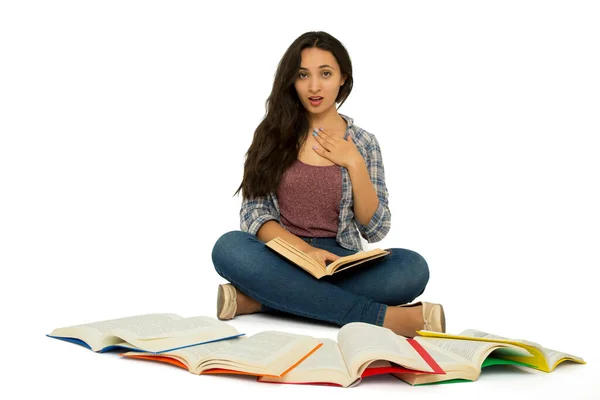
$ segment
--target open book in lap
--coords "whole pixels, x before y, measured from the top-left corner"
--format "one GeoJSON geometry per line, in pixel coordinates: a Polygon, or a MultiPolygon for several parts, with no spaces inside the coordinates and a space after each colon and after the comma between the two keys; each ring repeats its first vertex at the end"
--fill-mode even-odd
{"type": "Polygon", "coordinates": [[[234,327],[213,318],[202,316],[187,318],[174,314],[147,314],[78,325],[55,329],[46,336],[79,344],[97,352],[104,352],[112,349],[119,348],[157,353],[208,342],[233,338],[242,335],[234,327]]]}
{"type": "Polygon", "coordinates": [[[276,237],[265,244],[265,245],[315,277],[319,279],[358,265],[374,259],[388,255],[390,252],[378,248],[367,251],[361,251],[351,255],[342,257],[324,267],[308,255],[284,240],[280,237],[276,237]]]}
{"type": "Polygon", "coordinates": [[[515,355],[498,355],[499,358],[523,363],[545,372],[551,372],[555,369],[557,365],[564,361],[570,361],[578,363],[585,364],[585,361],[580,357],[546,348],[537,343],[519,339],[512,339],[472,329],[468,329],[457,335],[453,335],[444,333],[428,331],[417,331],[421,336],[475,341],[510,344],[527,350],[531,356],[515,355]]]}
{"type": "Polygon", "coordinates": [[[125,357],[150,360],[170,363],[186,369],[195,374],[215,374],[219,373],[253,375],[267,375],[275,377],[283,376],[312,354],[321,346],[321,342],[313,337],[282,332],[266,331],[247,337],[242,337],[229,340],[209,343],[155,355],[141,352],[128,352],[121,355],[125,357]]]}
{"type": "Polygon", "coordinates": [[[367,376],[396,372],[432,373],[443,374],[442,370],[416,342],[395,334],[389,329],[369,324],[356,322],[344,325],[338,332],[338,342],[328,339],[321,339],[323,346],[283,377],[277,378],[263,376],[259,377],[259,382],[333,385],[345,387],[355,386],[363,378],[367,376]]]}
{"type": "Polygon", "coordinates": [[[394,375],[412,385],[426,384],[454,380],[475,381],[480,375],[481,369],[487,366],[498,364],[511,364],[529,366],[520,362],[509,360],[503,360],[498,357],[506,357],[517,356],[531,358],[531,354],[523,348],[509,344],[440,338],[424,337],[417,337],[413,338],[424,348],[446,373],[445,375],[432,375],[416,374],[408,372],[394,373],[394,375]]]}

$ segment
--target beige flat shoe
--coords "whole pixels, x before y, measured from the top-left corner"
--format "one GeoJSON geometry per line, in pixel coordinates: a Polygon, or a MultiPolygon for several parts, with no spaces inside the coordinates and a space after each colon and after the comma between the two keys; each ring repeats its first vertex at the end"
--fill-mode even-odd
{"type": "Polygon", "coordinates": [[[446,333],[446,328],[445,313],[442,305],[434,303],[422,302],[422,308],[424,323],[424,330],[446,333]]]}
{"type": "Polygon", "coordinates": [[[217,315],[218,319],[223,320],[229,320],[233,318],[236,314],[237,306],[237,293],[235,288],[232,284],[228,283],[229,284],[219,285],[218,289],[217,304],[217,315]]]}
{"type": "Polygon", "coordinates": [[[446,329],[445,313],[442,305],[441,304],[425,302],[416,302],[418,303],[410,304],[400,305],[400,307],[412,307],[422,305],[422,314],[424,322],[424,326],[423,329],[426,330],[445,333],[446,329]]]}

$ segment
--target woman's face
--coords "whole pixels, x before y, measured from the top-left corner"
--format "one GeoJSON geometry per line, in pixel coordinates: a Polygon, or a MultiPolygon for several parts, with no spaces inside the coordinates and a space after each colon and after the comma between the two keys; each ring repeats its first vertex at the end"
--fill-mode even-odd
{"type": "Polygon", "coordinates": [[[335,100],[341,87],[345,80],[342,76],[338,63],[332,53],[318,48],[307,48],[301,51],[301,65],[294,85],[299,98],[304,106],[309,112],[314,114],[321,113],[335,106],[335,100]],[[320,101],[311,101],[310,97],[321,97],[320,101]]]}

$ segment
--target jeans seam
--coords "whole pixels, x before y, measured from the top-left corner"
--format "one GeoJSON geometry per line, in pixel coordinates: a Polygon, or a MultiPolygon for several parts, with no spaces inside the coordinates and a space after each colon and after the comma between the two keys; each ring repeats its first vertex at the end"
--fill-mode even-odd
{"type": "Polygon", "coordinates": [[[383,326],[384,319],[386,311],[388,306],[385,304],[381,304],[380,307],[376,320],[376,325],[381,326],[383,326]]]}

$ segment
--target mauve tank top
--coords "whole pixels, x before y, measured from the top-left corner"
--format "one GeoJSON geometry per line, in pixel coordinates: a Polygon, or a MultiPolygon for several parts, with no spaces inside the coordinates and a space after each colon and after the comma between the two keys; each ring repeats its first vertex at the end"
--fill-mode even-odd
{"type": "Polygon", "coordinates": [[[299,236],[314,237],[336,237],[338,229],[339,210],[342,194],[342,184],[341,169],[339,165],[321,166],[308,165],[297,159],[283,174],[277,193],[280,212],[281,223],[292,233],[299,236]]]}

